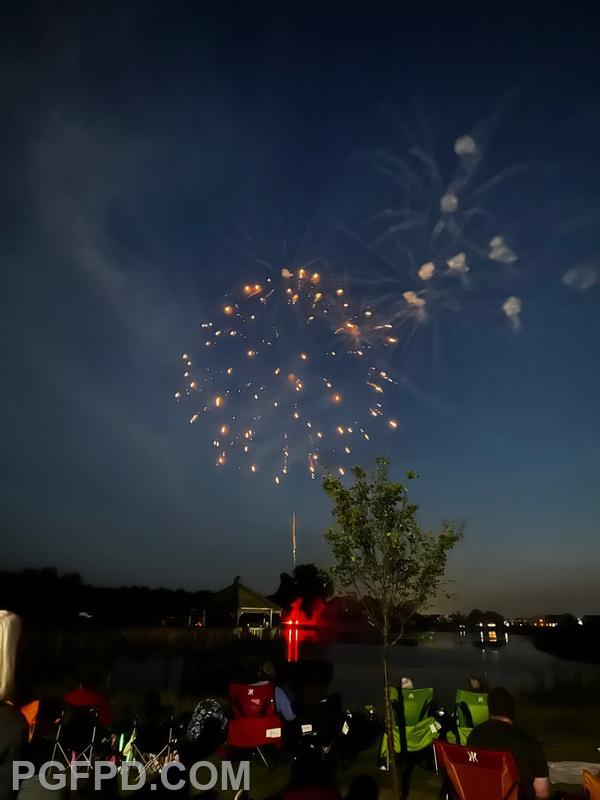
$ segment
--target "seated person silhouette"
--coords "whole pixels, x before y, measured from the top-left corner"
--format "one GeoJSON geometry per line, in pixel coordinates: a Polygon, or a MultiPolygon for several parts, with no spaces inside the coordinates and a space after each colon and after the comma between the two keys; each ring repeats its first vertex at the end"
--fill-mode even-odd
{"type": "Polygon", "coordinates": [[[540,743],[520,728],[515,725],[516,708],[514,698],[504,687],[496,687],[488,693],[489,720],[474,728],[468,739],[468,744],[474,747],[512,753],[520,779],[519,800],[548,800],[553,796],[546,759],[540,743]]]}

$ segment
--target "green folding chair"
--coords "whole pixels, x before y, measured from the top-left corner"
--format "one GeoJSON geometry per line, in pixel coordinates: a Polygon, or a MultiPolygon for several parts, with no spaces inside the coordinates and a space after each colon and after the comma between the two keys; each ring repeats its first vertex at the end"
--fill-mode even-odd
{"type": "Polygon", "coordinates": [[[489,716],[487,693],[483,692],[476,692],[458,689],[456,693],[455,704],[455,717],[457,724],[459,739],[459,744],[466,745],[469,736],[473,728],[488,720],[489,716]]]}
{"type": "MultiPolygon", "coordinates": [[[[393,749],[396,754],[418,752],[430,746],[439,735],[440,725],[431,714],[434,692],[433,688],[415,689],[402,689],[402,706],[399,691],[395,686],[388,690],[393,712],[393,749]]],[[[380,763],[387,763],[387,754],[388,750],[387,733],[384,733],[379,754],[380,763]]]]}

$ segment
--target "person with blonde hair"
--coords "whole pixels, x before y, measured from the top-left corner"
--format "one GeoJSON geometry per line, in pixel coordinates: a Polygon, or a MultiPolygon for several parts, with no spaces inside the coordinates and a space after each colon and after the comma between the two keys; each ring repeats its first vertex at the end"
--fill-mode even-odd
{"type": "Polygon", "coordinates": [[[27,737],[27,722],[19,710],[12,705],[11,701],[13,697],[15,677],[17,648],[21,627],[20,620],[18,616],[9,611],[0,610],[0,800],[9,800],[14,796],[12,771],[13,761],[19,758],[27,737]]]}

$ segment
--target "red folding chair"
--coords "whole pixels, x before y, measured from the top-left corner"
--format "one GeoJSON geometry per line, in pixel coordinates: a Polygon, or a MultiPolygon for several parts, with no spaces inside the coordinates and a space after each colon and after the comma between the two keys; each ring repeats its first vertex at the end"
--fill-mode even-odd
{"type": "Polygon", "coordinates": [[[512,754],[435,741],[433,745],[437,771],[441,773],[445,782],[447,799],[469,800],[518,800],[519,787],[518,783],[519,779],[517,769],[512,754]]]}
{"type": "Polygon", "coordinates": [[[230,693],[232,713],[232,717],[229,723],[227,743],[229,747],[243,749],[256,750],[266,766],[271,767],[262,748],[267,746],[281,748],[283,744],[282,727],[282,721],[276,712],[274,688],[271,684],[251,685],[234,683],[230,685],[230,693]]]}

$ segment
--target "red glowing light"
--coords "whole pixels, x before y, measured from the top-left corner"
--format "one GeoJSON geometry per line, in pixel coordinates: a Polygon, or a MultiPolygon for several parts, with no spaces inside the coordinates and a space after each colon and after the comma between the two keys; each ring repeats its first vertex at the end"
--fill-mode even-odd
{"type": "Polygon", "coordinates": [[[310,614],[307,614],[302,608],[302,599],[298,598],[293,601],[289,612],[283,616],[282,621],[284,625],[292,626],[311,627],[325,627],[327,624],[324,618],[327,608],[324,602],[319,597],[315,600],[310,614]]]}
{"type": "Polygon", "coordinates": [[[298,598],[293,601],[289,612],[282,617],[282,623],[284,627],[283,636],[286,646],[286,655],[288,662],[294,662],[299,660],[300,645],[306,642],[314,642],[319,641],[333,633],[333,627],[328,616],[328,608],[324,601],[319,598],[313,602],[311,613],[307,614],[302,608],[302,599],[298,598]]]}

